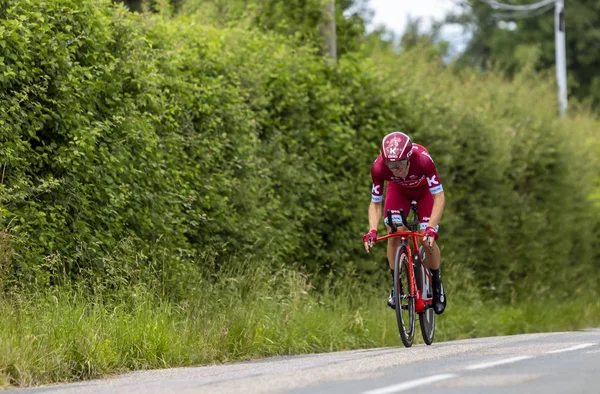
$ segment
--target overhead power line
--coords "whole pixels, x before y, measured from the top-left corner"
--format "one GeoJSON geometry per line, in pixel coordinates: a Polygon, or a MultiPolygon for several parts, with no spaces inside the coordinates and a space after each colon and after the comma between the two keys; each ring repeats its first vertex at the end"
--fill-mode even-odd
{"type": "Polygon", "coordinates": [[[566,54],[565,27],[564,0],[543,0],[527,5],[514,5],[502,3],[495,0],[479,0],[496,10],[509,11],[511,12],[494,13],[493,16],[499,19],[520,19],[529,18],[540,14],[554,7],[555,19],[555,53],[556,75],[558,91],[559,110],[560,116],[565,116],[568,104],[567,89],[567,75],[566,54]]]}
{"type": "Polygon", "coordinates": [[[510,20],[521,19],[525,19],[535,17],[542,14],[551,9],[555,6],[553,2],[552,4],[546,5],[545,7],[541,7],[535,10],[529,11],[522,11],[512,12],[514,11],[493,13],[492,16],[497,19],[510,20]]]}
{"type": "Polygon", "coordinates": [[[495,0],[479,0],[482,2],[490,6],[495,9],[505,10],[512,11],[532,11],[537,10],[543,7],[545,7],[551,4],[554,5],[556,0],[543,0],[536,3],[531,4],[527,5],[512,5],[499,2],[495,0]]]}

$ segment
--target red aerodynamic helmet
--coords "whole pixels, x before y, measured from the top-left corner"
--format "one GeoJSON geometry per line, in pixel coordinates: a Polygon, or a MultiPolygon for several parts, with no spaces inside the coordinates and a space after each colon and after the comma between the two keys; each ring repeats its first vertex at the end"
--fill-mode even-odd
{"type": "Polygon", "coordinates": [[[386,161],[393,162],[408,159],[412,153],[412,143],[409,137],[405,134],[401,132],[392,132],[384,137],[381,146],[381,152],[382,158],[386,161]]]}

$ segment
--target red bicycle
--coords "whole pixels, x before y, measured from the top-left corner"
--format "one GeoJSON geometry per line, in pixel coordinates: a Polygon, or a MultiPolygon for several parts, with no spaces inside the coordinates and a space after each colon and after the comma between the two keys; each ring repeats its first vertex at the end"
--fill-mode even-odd
{"type": "Polygon", "coordinates": [[[430,346],[433,341],[435,329],[435,314],[432,308],[433,290],[431,279],[431,273],[425,262],[425,255],[423,247],[419,245],[419,240],[423,235],[417,232],[419,222],[416,207],[416,202],[412,201],[411,210],[414,219],[409,223],[406,219],[404,211],[400,209],[400,215],[403,226],[410,231],[398,231],[398,226],[392,221],[392,211],[388,209],[386,213],[391,229],[390,234],[375,239],[375,243],[394,237],[401,237],[401,243],[396,252],[394,262],[394,293],[397,321],[402,342],[407,347],[412,346],[414,337],[416,314],[418,313],[422,336],[426,344],[430,346]]]}

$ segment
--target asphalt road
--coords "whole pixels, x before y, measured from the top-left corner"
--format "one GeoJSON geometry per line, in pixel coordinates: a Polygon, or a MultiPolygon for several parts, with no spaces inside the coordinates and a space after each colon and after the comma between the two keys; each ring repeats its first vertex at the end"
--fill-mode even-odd
{"type": "Polygon", "coordinates": [[[72,384],[13,390],[13,392],[58,394],[191,393],[242,393],[246,394],[273,393],[305,394],[326,393],[387,394],[405,392],[434,394],[509,393],[600,393],[600,329],[575,332],[534,334],[465,340],[433,344],[432,346],[416,345],[409,349],[401,347],[270,358],[248,362],[203,367],[134,372],[107,379],[72,384]]]}

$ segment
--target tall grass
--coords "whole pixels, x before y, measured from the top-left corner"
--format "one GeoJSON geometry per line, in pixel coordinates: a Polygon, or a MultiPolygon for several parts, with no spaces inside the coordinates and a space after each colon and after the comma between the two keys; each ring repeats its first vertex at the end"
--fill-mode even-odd
{"type": "MultiPolygon", "coordinates": [[[[155,296],[156,292],[140,289],[123,297],[90,296],[83,290],[55,289],[26,296],[18,295],[6,296],[0,300],[0,386],[26,386],[54,382],[80,380],[128,370],[198,365],[278,355],[331,351],[381,346],[400,346],[394,312],[385,307],[388,283],[373,288],[353,278],[337,281],[325,292],[315,292],[306,277],[294,271],[282,269],[274,275],[262,266],[248,266],[235,272],[223,272],[217,277],[199,284],[197,294],[187,302],[178,304],[163,301],[155,296]]],[[[480,302],[476,298],[457,291],[449,294],[450,302],[446,313],[438,318],[436,341],[492,335],[574,329],[600,324],[600,303],[554,302],[550,305],[527,304],[507,306],[480,302]]]]}

